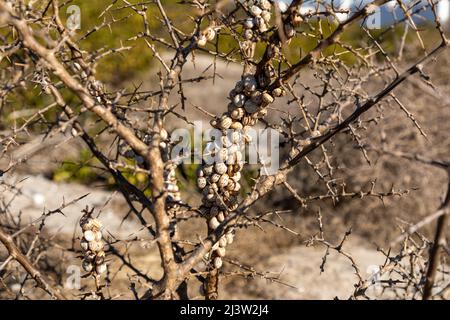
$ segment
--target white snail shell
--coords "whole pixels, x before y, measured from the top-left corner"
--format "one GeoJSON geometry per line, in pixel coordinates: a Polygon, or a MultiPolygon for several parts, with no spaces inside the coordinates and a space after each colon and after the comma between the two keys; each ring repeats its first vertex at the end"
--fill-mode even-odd
{"type": "Polygon", "coordinates": [[[219,240],[219,245],[220,247],[224,247],[226,246],[228,242],[226,236],[222,236],[219,240]]]}
{"type": "Polygon", "coordinates": [[[271,9],[271,5],[270,1],[266,0],[261,0],[259,1],[259,5],[262,9],[266,10],[270,10],[271,9]]]}
{"type": "Polygon", "coordinates": [[[210,187],[211,192],[218,191],[218,187],[216,183],[211,183],[209,187],[210,187]]]}
{"type": "Polygon", "coordinates": [[[215,183],[218,182],[221,176],[221,175],[216,173],[212,175],[210,179],[211,181],[211,182],[215,183]]]}
{"type": "Polygon", "coordinates": [[[253,31],[250,29],[245,29],[244,34],[244,38],[247,40],[251,40],[253,37],[253,31]]]}
{"type": "Polygon", "coordinates": [[[233,119],[237,120],[241,119],[244,115],[244,109],[240,108],[238,108],[236,109],[231,112],[231,116],[233,119]]]}
{"type": "Polygon", "coordinates": [[[226,251],[225,247],[221,247],[219,246],[215,251],[218,256],[220,257],[224,257],[226,253],[226,251]]]}
{"type": "Polygon", "coordinates": [[[216,33],[214,29],[212,28],[208,28],[205,32],[205,36],[208,41],[210,41],[214,40],[214,39],[216,35],[216,33]]]}
{"type": "Polygon", "coordinates": [[[226,173],[222,175],[219,180],[218,185],[222,188],[226,187],[228,185],[229,177],[226,173]]]}
{"type": "Polygon", "coordinates": [[[225,220],[225,216],[223,212],[219,212],[217,216],[216,217],[219,222],[223,222],[225,220]]]}
{"type": "Polygon", "coordinates": [[[268,28],[265,22],[264,21],[263,19],[259,25],[259,31],[262,33],[266,32],[268,29],[268,28]]]}
{"type": "Polygon", "coordinates": [[[104,273],[107,269],[106,264],[103,263],[103,264],[98,265],[96,268],[96,272],[99,274],[100,274],[104,273]]]}
{"type": "Polygon", "coordinates": [[[220,224],[220,223],[217,219],[216,217],[212,217],[209,221],[209,223],[208,223],[210,228],[214,230],[214,229],[218,229],[217,228],[220,224]]]}
{"type": "Polygon", "coordinates": [[[205,46],[207,44],[207,40],[206,36],[202,34],[203,35],[200,35],[197,41],[198,46],[205,46]]]}
{"type": "Polygon", "coordinates": [[[227,116],[226,116],[222,118],[220,124],[221,129],[227,130],[226,129],[230,128],[230,127],[232,123],[233,122],[231,118],[227,116]]]}
{"type": "Polygon", "coordinates": [[[94,252],[97,252],[103,250],[104,246],[104,243],[101,241],[92,241],[90,242],[89,243],[89,249],[94,252]]]}
{"type": "Polygon", "coordinates": [[[225,163],[216,163],[214,167],[215,171],[219,174],[223,174],[226,173],[227,169],[227,167],[225,163]]]}
{"type": "Polygon", "coordinates": [[[254,26],[254,20],[251,18],[247,18],[249,19],[246,19],[244,23],[244,27],[248,29],[252,29],[254,26]]]}
{"type": "Polygon", "coordinates": [[[315,137],[313,138],[318,137],[321,135],[321,134],[319,130],[315,130],[311,133],[311,137],[315,137]]]}
{"type": "Polygon", "coordinates": [[[218,156],[218,160],[222,162],[225,162],[227,160],[228,156],[228,150],[225,148],[223,148],[219,151],[218,156]]]}
{"type": "Polygon", "coordinates": [[[300,140],[299,143],[300,146],[303,147],[307,146],[311,144],[311,140],[308,138],[309,139],[300,140]]]}
{"type": "Polygon", "coordinates": [[[279,97],[282,96],[282,89],[280,88],[275,88],[272,92],[272,93],[275,97],[279,97]]]}
{"type": "Polygon", "coordinates": [[[242,124],[244,127],[244,128],[250,125],[251,117],[247,116],[244,116],[241,120],[242,124]]]}
{"type": "Polygon", "coordinates": [[[250,8],[250,12],[255,16],[260,16],[262,12],[262,9],[255,5],[254,5],[250,8]]]}
{"type": "Polygon", "coordinates": [[[234,239],[234,235],[231,233],[227,233],[225,236],[228,244],[231,245],[233,243],[234,239]]]}
{"type": "Polygon", "coordinates": [[[82,239],[80,242],[80,247],[83,249],[81,250],[87,251],[89,248],[89,244],[86,240],[82,239]]]}
{"type": "Polygon", "coordinates": [[[235,131],[233,131],[231,135],[231,142],[235,144],[239,143],[241,140],[241,134],[239,132],[235,131]]]}
{"type": "Polygon", "coordinates": [[[84,257],[83,260],[84,261],[89,262],[93,262],[96,256],[95,254],[91,252],[87,252],[84,257]]]}
{"type": "Polygon", "coordinates": [[[163,127],[160,131],[160,136],[161,140],[167,140],[168,138],[168,133],[163,127]]]}
{"type": "Polygon", "coordinates": [[[95,232],[95,241],[101,241],[102,239],[102,233],[100,231],[96,231],[98,232],[95,232]]]}
{"type": "Polygon", "coordinates": [[[223,263],[221,258],[219,257],[215,257],[217,258],[214,258],[213,264],[216,269],[217,269],[221,268],[223,263]]]}
{"type": "Polygon", "coordinates": [[[84,232],[83,235],[86,241],[90,242],[95,240],[95,235],[93,231],[89,230],[88,230],[84,232]]]}
{"type": "Polygon", "coordinates": [[[236,157],[234,153],[231,153],[228,158],[227,163],[228,164],[232,164],[236,163],[236,157]]]}
{"type": "Polygon", "coordinates": [[[266,103],[272,103],[274,102],[274,98],[269,94],[266,92],[262,94],[262,100],[266,103]]]}
{"type": "Polygon", "coordinates": [[[202,169],[205,175],[211,175],[213,173],[213,169],[214,169],[212,165],[207,165],[202,168],[204,169],[202,169]]]}
{"type": "Polygon", "coordinates": [[[197,180],[197,184],[200,189],[201,189],[205,188],[207,183],[206,178],[202,177],[199,177],[197,180]]]}
{"type": "Polygon", "coordinates": [[[319,125],[318,128],[319,132],[322,134],[327,131],[328,127],[325,125],[319,125]]]}
{"type": "Polygon", "coordinates": [[[267,11],[263,11],[261,15],[261,16],[267,24],[268,23],[269,23],[271,19],[271,13],[267,11]]]}
{"type": "Polygon", "coordinates": [[[180,190],[176,184],[169,182],[167,185],[167,191],[172,192],[178,192],[180,190]]]}
{"type": "Polygon", "coordinates": [[[234,122],[233,123],[230,127],[231,129],[238,130],[242,130],[243,128],[243,126],[241,122],[236,122],[238,121],[234,122]]]}

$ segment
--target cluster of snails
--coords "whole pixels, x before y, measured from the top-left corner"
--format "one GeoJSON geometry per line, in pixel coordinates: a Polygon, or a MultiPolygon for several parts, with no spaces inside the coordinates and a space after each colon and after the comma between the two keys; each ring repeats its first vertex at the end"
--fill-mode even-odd
{"type": "Polygon", "coordinates": [[[104,243],[102,239],[102,234],[101,230],[102,226],[101,222],[97,219],[92,218],[85,214],[80,221],[80,225],[83,232],[83,236],[80,242],[80,245],[83,251],[83,257],[82,266],[85,271],[95,276],[104,273],[107,269],[105,258],[104,243]]]}
{"type": "MultiPolygon", "coordinates": [[[[208,227],[210,231],[217,229],[220,224],[224,221],[229,213],[237,208],[237,194],[241,187],[239,182],[243,165],[241,149],[239,145],[240,133],[236,131],[232,131],[232,138],[230,139],[226,135],[222,136],[221,143],[210,142],[206,145],[205,152],[205,159],[214,158],[214,161],[209,161],[203,164],[198,173],[197,186],[203,190],[203,205],[202,209],[208,221],[208,227]]],[[[213,254],[212,258],[214,267],[218,269],[222,266],[222,259],[225,255],[225,247],[233,242],[234,237],[231,230],[221,237],[219,241],[215,243],[212,249],[213,254]]]]}
{"type": "MultiPolygon", "coordinates": [[[[252,137],[249,133],[249,129],[261,118],[267,114],[267,106],[274,101],[274,96],[280,96],[284,94],[284,89],[278,88],[269,93],[261,89],[261,81],[258,82],[255,76],[246,73],[236,84],[234,89],[230,92],[229,97],[231,101],[228,106],[228,111],[221,116],[212,120],[210,125],[221,132],[221,141],[212,141],[207,144],[204,151],[204,161],[198,173],[197,185],[203,191],[202,210],[208,222],[209,231],[214,231],[238,205],[237,200],[240,189],[241,170],[244,164],[242,150],[245,144],[252,142],[252,137]]],[[[214,244],[211,253],[212,265],[217,269],[222,266],[222,259],[225,254],[225,247],[233,241],[233,231],[229,231],[214,244]]]]}
{"type": "MultiPolygon", "coordinates": [[[[176,173],[177,164],[170,161],[170,140],[168,132],[163,128],[159,132],[160,136],[160,141],[159,146],[161,150],[162,157],[165,164],[164,169],[164,180],[165,188],[168,193],[168,199],[172,202],[176,202],[181,201],[181,196],[177,182],[176,173]]],[[[144,163],[144,159],[133,151],[125,141],[121,141],[119,144],[119,153],[126,158],[130,159],[134,159],[138,165],[142,165],[144,163]]],[[[147,134],[143,136],[143,140],[146,144],[150,144],[152,140],[151,135],[147,134]]]]}
{"type": "Polygon", "coordinates": [[[259,35],[265,32],[269,29],[269,24],[272,16],[271,11],[272,5],[269,0],[252,0],[246,2],[247,7],[248,11],[251,16],[244,21],[243,26],[244,28],[243,35],[246,40],[253,41],[257,39],[259,35]]]}
{"type": "MultiPolygon", "coordinates": [[[[168,193],[168,199],[172,202],[177,202],[181,201],[181,196],[176,175],[177,164],[171,160],[171,153],[170,155],[171,147],[170,138],[168,133],[163,127],[160,131],[160,146],[163,160],[165,164],[164,169],[164,179],[165,189],[168,193]]],[[[171,208],[175,208],[177,206],[172,203],[171,208]]]]}

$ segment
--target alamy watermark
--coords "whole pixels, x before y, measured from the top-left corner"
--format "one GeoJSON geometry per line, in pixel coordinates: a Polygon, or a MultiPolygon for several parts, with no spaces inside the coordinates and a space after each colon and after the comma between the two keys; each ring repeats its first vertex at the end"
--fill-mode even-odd
{"type": "Polygon", "coordinates": [[[75,5],[70,5],[67,9],[66,11],[67,17],[66,25],[68,29],[72,31],[79,30],[81,29],[81,10],[79,6],[75,5]]]}

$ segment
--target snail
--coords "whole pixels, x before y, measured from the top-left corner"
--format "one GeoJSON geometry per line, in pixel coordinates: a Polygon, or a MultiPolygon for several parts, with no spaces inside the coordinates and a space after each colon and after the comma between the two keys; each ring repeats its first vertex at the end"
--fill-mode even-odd
{"type": "Polygon", "coordinates": [[[80,242],[80,246],[84,254],[84,257],[82,261],[82,267],[84,271],[95,276],[99,275],[105,272],[107,268],[105,261],[104,243],[102,240],[102,234],[101,229],[102,225],[98,219],[94,219],[90,217],[90,213],[86,211],[86,212],[80,220],[80,225],[83,231],[83,236],[80,242]]]}
{"type": "Polygon", "coordinates": [[[244,115],[244,109],[240,108],[238,108],[234,110],[231,113],[231,118],[235,120],[240,120],[244,115]]]}
{"type": "Polygon", "coordinates": [[[244,106],[246,100],[246,96],[243,94],[236,94],[238,95],[234,96],[233,101],[234,105],[239,108],[244,106]]]}
{"type": "Polygon", "coordinates": [[[265,91],[262,95],[262,101],[267,104],[270,104],[274,102],[274,98],[271,95],[266,92],[265,91]]]}
{"type": "Polygon", "coordinates": [[[89,242],[84,239],[83,238],[80,242],[80,247],[83,249],[81,250],[87,251],[89,247],[89,242]]]}
{"type": "Polygon", "coordinates": [[[216,163],[214,167],[214,168],[217,173],[222,175],[223,174],[227,171],[227,167],[225,163],[219,162],[221,163],[216,163]]]}
{"type": "Polygon", "coordinates": [[[206,178],[202,177],[199,177],[197,180],[197,186],[201,189],[205,188],[207,183],[206,178]]]}
{"type": "MultiPolygon", "coordinates": [[[[255,126],[256,122],[267,114],[267,106],[274,102],[275,97],[281,97],[286,92],[281,88],[276,88],[269,92],[264,91],[273,81],[276,72],[270,61],[258,75],[248,73],[244,74],[235,84],[234,88],[230,90],[228,96],[230,100],[227,106],[227,112],[214,118],[211,122],[211,126],[221,130],[220,146],[213,145],[215,138],[204,149],[214,156],[213,163],[205,161],[198,172],[197,184],[203,186],[201,213],[206,218],[210,232],[218,228],[239,205],[238,196],[242,187],[240,183],[241,173],[244,163],[243,145],[252,141],[251,126],[255,126]]],[[[242,25],[243,47],[249,48],[262,37],[262,33],[266,32],[270,27],[272,3],[267,0],[256,0],[242,3],[249,17],[240,21],[242,25]]],[[[233,243],[234,237],[233,231],[229,230],[215,243],[207,256],[213,268],[221,268],[223,263],[222,259],[226,253],[226,246],[233,243]]],[[[278,55],[281,49],[275,45],[270,45],[267,49],[266,58],[271,59],[278,55]]],[[[292,24],[285,29],[291,37],[296,34],[292,24]]]]}
{"type": "Polygon", "coordinates": [[[89,243],[89,250],[91,250],[93,252],[100,252],[104,247],[104,243],[101,241],[92,241],[90,242],[89,243]]]}
{"type": "Polygon", "coordinates": [[[260,106],[251,100],[249,100],[245,103],[244,107],[247,112],[251,114],[257,111],[259,107],[260,106]]]}
{"type": "Polygon", "coordinates": [[[225,116],[221,119],[220,124],[221,129],[225,130],[229,128],[230,128],[230,127],[232,123],[233,122],[231,118],[227,116],[225,116]]]}
{"type": "Polygon", "coordinates": [[[224,257],[226,252],[226,251],[225,247],[220,247],[220,243],[219,246],[215,251],[216,253],[219,257],[224,257]]]}
{"type": "Polygon", "coordinates": [[[255,5],[254,5],[250,8],[250,12],[253,13],[251,14],[257,17],[260,16],[263,10],[259,7],[255,5]]]}
{"type": "Polygon", "coordinates": [[[257,83],[255,77],[251,75],[245,75],[243,79],[244,86],[244,90],[248,91],[246,92],[251,92],[255,91],[257,87],[257,83]]]}
{"type": "Polygon", "coordinates": [[[215,174],[211,175],[210,181],[214,183],[218,182],[221,176],[220,174],[214,173],[215,174]]]}
{"type": "Polygon", "coordinates": [[[100,274],[104,273],[107,269],[106,264],[99,264],[101,265],[97,265],[96,267],[96,271],[99,275],[100,274]]]}
{"type": "Polygon", "coordinates": [[[88,242],[94,241],[95,239],[95,235],[93,231],[89,230],[88,230],[83,233],[83,235],[84,239],[88,242]]]}
{"type": "Polygon", "coordinates": [[[282,89],[280,88],[275,88],[272,92],[272,94],[276,97],[281,97],[282,95],[282,89]]]}
{"type": "Polygon", "coordinates": [[[223,188],[227,186],[228,185],[229,177],[225,172],[220,178],[218,182],[219,187],[223,188]]]}
{"type": "Polygon", "coordinates": [[[214,257],[214,261],[213,264],[216,269],[220,269],[221,268],[223,263],[221,258],[220,257],[216,257],[215,259],[214,257]]]}
{"type": "Polygon", "coordinates": [[[253,31],[250,29],[246,29],[244,32],[244,38],[247,40],[251,40],[253,37],[253,31]]]}
{"type": "Polygon", "coordinates": [[[202,34],[202,35],[199,36],[197,41],[197,45],[202,47],[206,45],[207,44],[207,40],[206,36],[202,34]]]}
{"type": "Polygon", "coordinates": [[[209,221],[209,227],[214,230],[214,229],[218,229],[217,228],[220,224],[220,223],[217,219],[216,217],[212,217],[209,221]]]}

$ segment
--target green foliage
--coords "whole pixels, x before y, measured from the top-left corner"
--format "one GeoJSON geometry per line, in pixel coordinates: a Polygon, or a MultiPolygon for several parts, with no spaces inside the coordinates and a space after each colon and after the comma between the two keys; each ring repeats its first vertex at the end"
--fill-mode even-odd
{"type": "Polygon", "coordinates": [[[88,184],[94,182],[98,177],[97,173],[93,170],[93,165],[98,164],[98,160],[93,157],[91,152],[87,149],[84,149],[80,152],[79,159],[74,160],[70,161],[64,161],[60,168],[56,169],[53,175],[53,180],[59,182],[76,182],[88,184]]]}

